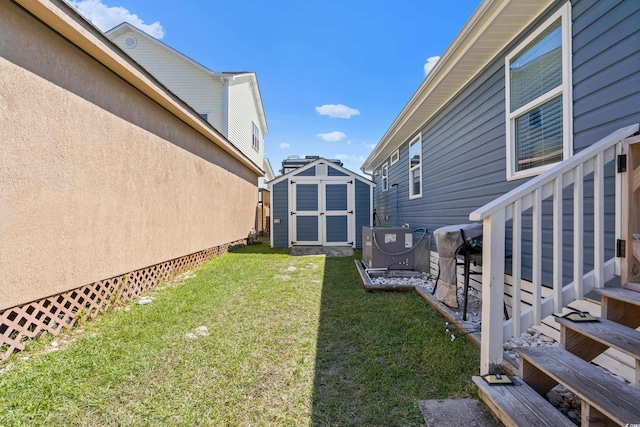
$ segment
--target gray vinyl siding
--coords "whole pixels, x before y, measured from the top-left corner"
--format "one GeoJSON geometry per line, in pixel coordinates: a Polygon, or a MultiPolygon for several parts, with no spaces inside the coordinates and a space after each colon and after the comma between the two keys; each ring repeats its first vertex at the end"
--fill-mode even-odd
{"type": "Polygon", "coordinates": [[[356,248],[362,249],[362,227],[371,225],[371,208],[370,204],[371,196],[371,186],[359,180],[355,180],[355,195],[356,235],[356,248]]]}
{"type": "Polygon", "coordinates": [[[272,218],[280,220],[280,224],[273,224],[273,228],[272,230],[274,247],[289,247],[288,224],[289,218],[288,195],[288,190],[289,182],[287,179],[275,184],[272,190],[272,218]]]}
{"type": "Polygon", "coordinates": [[[573,54],[574,146],[575,151],[579,151],[616,130],[640,121],[640,1],[616,0],[578,0],[572,2],[573,29],[573,54]]]}
{"type": "MultiPolygon", "coordinates": [[[[640,2],[623,0],[602,0],[595,2],[584,0],[572,1],[573,32],[573,79],[574,151],[578,152],[618,129],[640,122],[640,2]]],[[[605,191],[608,196],[605,205],[605,240],[608,244],[605,248],[605,260],[614,255],[613,241],[615,237],[614,200],[615,169],[612,161],[607,167],[605,181],[605,191]]],[[[593,260],[593,180],[585,180],[585,228],[588,232],[585,237],[585,245],[588,249],[587,260],[593,260]]]]}
{"type": "MultiPolygon", "coordinates": [[[[390,226],[408,224],[413,228],[426,227],[430,233],[442,226],[469,222],[469,213],[524,183],[527,179],[506,181],[506,146],[504,57],[563,3],[557,3],[518,37],[419,131],[422,136],[422,198],[409,200],[409,170],[408,145],[415,137],[408,138],[399,150],[400,160],[392,166],[389,162],[389,188],[383,193],[380,176],[376,177],[374,204],[380,222],[375,225],[390,226]]],[[[603,0],[597,1],[579,0],[573,2],[572,14],[573,48],[574,150],[579,151],[619,128],[640,122],[640,5],[638,1],[603,0]]],[[[585,204],[585,270],[591,269],[593,258],[593,202],[588,200],[585,204]]],[[[531,231],[525,229],[523,236],[523,277],[530,276],[531,231]]],[[[549,254],[551,246],[551,216],[545,214],[543,222],[543,254],[549,254]]],[[[565,273],[571,273],[572,233],[567,230],[564,234],[565,273]]],[[[607,238],[612,237],[614,220],[612,202],[605,207],[608,213],[606,220],[607,238]]],[[[566,227],[571,225],[573,208],[570,202],[564,207],[566,227]]],[[[544,259],[543,282],[549,283],[551,263],[544,259]]],[[[610,189],[613,183],[613,165],[609,165],[605,185],[610,189]]],[[[585,184],[585,196],[593,195],[593,183],[587,180],[585,184]]],[[[524,212],[523,219],[526,228],[530,227],[530,213],[524,212]]],[[[544,212],[550,212],[550,202],[544,202],[544,212]]],[[[607,248],[607,256],[611,256],[612,248],[607,248]]]]}
{"type": "Polygon", "coordinates": [[[408,223],[412,228],[427,227],[430,232],[442,226],[468,222],[469,213],[518,185],[524,181],[506,182],[505,156],[504,70],[502,61],[495,61],[476,81],[465,89],[442,111],[422,129],[422,198],[409,199],[409,144],[413,137],[400,147],[398,163],[389,166],[389,189],[385,192],[380,192],[381,184],[377,176],[375,206],[383,225],[393,226],[408,223]],[[398,214],[396,217],[396,198],[398,203],[398,214]]]}

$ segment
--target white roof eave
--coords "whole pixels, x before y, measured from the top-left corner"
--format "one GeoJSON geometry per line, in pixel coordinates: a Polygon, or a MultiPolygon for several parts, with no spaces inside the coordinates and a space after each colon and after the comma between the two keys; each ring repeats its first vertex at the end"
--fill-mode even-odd
{"type": "Polygon", "coordinates": [[[369,174],[396,149],[419,131],[421,127],[443,107],[503,49],[525,28],[551,4],[554,0],[484,0],[479,6],[407,103],[363,164],[361,170],[369,174]]]}

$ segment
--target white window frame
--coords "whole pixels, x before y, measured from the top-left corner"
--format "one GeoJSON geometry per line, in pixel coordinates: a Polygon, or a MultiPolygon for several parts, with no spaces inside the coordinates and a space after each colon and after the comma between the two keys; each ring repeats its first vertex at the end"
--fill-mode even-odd
{"type": "Polygon", "coordinates": [[[259,150],[260,146],[260,133],[258,128],[254,122],[252,122],[252,146],[255,150],[259,150]]]}
{"type": "Polygon", "coordinates": [[[388,191],[389,185],[388,163],[384,163],[381,168],[381,182],[382,190],[383,192],[388,191]]]}
{"type": "Polygon", "coordinates": [[[409,171],[409,199],[416,199],[422,197],[423,182],[422,181],[422,145],[421,134],[420,134],[409,143],[408,151],[409,161],[408,159],[409,171]],[[417,143],[418,144],[419,160],[418,164],[415,166],[411,166],[411,146],[417,143]],[[420,188],[420,192],[416,194],[413,193],[413,172],[418,170],[419,174],[420,188]]]}
{"type": "Polygon", "coordinates": [[[392,165],[398,162],[399,160],[399,149],[398,149],[390,155],[390,164],[392,165]]]}
{"type": "Polygon", "coordinates": [[[516,164],[515,133],[515,122],[517,118],[531,111],[555,97],[561,94],[563,103],[563,160],[567,159],[573,155],[572,104],[572,67],[571,54],[572,50],[571,43],[571,12],[570,3],[568,2],[555,13],[505,57],[505,77],[506,89],[505,93],[506,111],[506,163],[507,180],[513,180],[537,175],[552,167],[557,163],[537,167],[517,172],[516,164]],[[511,101],[510,63],[512,58],[518,55],[525,49],[541,34],[559,19],[561,20],[562,45],[562,84],[512,112],[510,105],[511,101]]]}

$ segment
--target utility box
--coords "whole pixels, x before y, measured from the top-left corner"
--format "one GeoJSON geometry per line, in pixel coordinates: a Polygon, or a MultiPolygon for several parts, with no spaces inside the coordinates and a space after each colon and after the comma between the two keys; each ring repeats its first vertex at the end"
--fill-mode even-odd
{"type": "Polygon", "coordinates": [[[394,270],[413,270],[414,264],[413,230],[408,228],[392,227],[363,227],[362,237],[363,239],[362,249],[363,261],[367,268],[382,268],[394,270]]]}

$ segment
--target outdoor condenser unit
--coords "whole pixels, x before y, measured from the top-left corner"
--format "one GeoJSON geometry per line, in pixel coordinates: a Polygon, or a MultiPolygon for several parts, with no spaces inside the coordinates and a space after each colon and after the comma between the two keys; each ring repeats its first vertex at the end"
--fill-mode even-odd
{"type": "Polygon", "coordinates": [[[403,269],[412,270],[414,266],[413,230],[408,228],[392,227],[363,227],[363,240],[362,251],[363,261],[366,268],[374,268],[403,269]]]}

